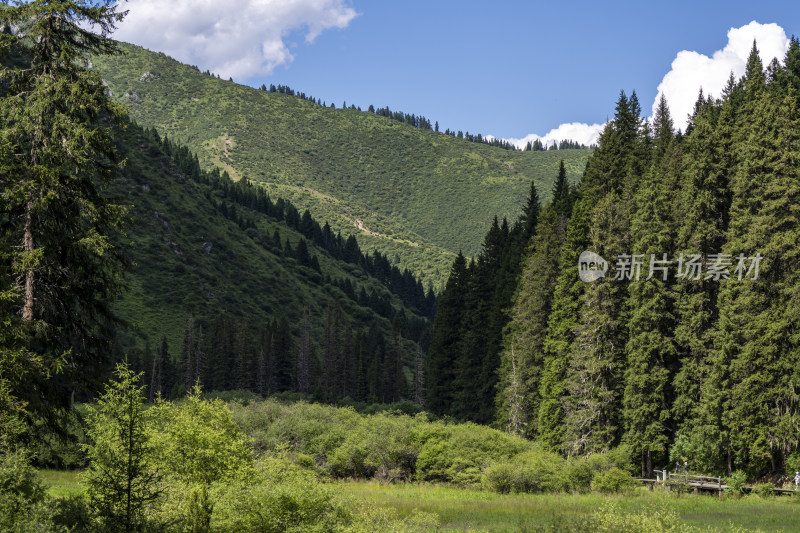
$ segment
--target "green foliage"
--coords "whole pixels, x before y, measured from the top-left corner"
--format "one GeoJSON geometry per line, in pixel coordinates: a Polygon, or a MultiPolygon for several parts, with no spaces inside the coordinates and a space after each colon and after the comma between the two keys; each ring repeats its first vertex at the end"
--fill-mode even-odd
{"type": "Polygon", "coordinates": [[[760,483],[753,486],[752,492],[762,498],[771,498],[775,496],[775,492],[774,491],[775,487],[775,483],[760,483]]]}
{"type": "Polygon", "coordinates": [[[722,481],[727,485],[726,491],[736,495],[743,495],[746,491],[745,487],[747,480],[747,476],[745,472],[738,469],[722,481]]]}
{"type": "Polygon", "coordinates": [[[319,484],[313,473],[296,466],[284,459],[267,457],[260,460],[255,467],[255,484],[251,478],[241,478],[236,482],[218,486],[214,495],[215,504],[214,529],[221,531],[264,531],[268,532],[291,531],[324,531],[343,521],[340,510],[333,504],[333,492],[328,488],[319,484]]]}
{"type": "MultiPolygon", "coordinates": [[[[110,2],[93,3],[81,0],[54,3],[40,0],[29,2],[4,3],[0,16],[0,25],[15,29],[0,34],[0,56],[23,55],[26,64],[0,68],[0,122],[0,145],[11,151],[0,159],[0,211],[7,213],[0,236],[4,250],[1,289],[8,283],[21,287],[18,293],[22,320],[31,327],[31,343],[37,351],[51,353],[48,362],[69,351],[72,365],[62,368],[70,379],[85,384],[108,353],[109,323],[108,301],[120,291],[119,274],[126,262],[110,240],[121,224],[123,210],[101,194],[96,185],[109,182],[120,165],[107,122],[121,119],[122,108],[111,102],[98,74],[86,69],[89,54],[110,55],[117,51],[117,44],[107,37],[124,15],[110,2]]],[[[51,389],[50,402],[57,400],[51,389]]]]}
{"type": "Polygon", "coordinates": [[[574,488],[567,485],[564,473],[566,462],[556,454],[538,449],[534,449],[515,456],[510,462],[496,463],[485,469],[485,477],[489,487],[500,493],[517,492],[535,493],[544,492],[557,492],[574,488]]]}
{"type": "Polygon", "coordinates": [[[518,152],[467,141],[405,124],[373,113],[323,107],[302,99],[247,87],[211,77],[162,54],[123,44],[127,56],[111,61],[98,57],[93,63],[120,103],[129,104],[131,117],[142,125],[153,127],[196,152],[204,169],[226,170],[236,179],[244,177],[264,185],[272,196],[289,199],[302,211],[308,208],[317,220],[329,222],[335,231],[357,236],[363,249],[370,251],[377,249],[440,288],[444,284],[450,263],[459,249],[475,257],[493,215],[515,219],[532,180],[540,190],[548,190],[563,158],[567,173],[573,182],[584,167],[588,149],[518,152]]]}
{"type": "Polygon", "coordinates": [[[209,484],[244,477],[253,457],[250,439],[241,433],[231,416],[231,412],[221,400],[209,400],[201,398],[201,390],[197,386],[184,401],[176,402],[160,401],[147,412],[153,421],[151,433],[155,462],[160,472],[185,483],[209,484]]]}
{"type": "Polygon", "coordinates": [[[41,506],[45,498],[45,491],[35,470],[30,464],[30,457],[28,452],[19,451],[0,453],[0,531],[12,531],[23,524],[30,525],[33,520],[39,516],[38,511],[35,518],[30,515],[41,506]]]}
{"type": "Polygon", "coordinates": [[[85,449],[90,464],[84,475],[90,509],[97,525],[107,531],[137,531],[147,523],[146,507],[158,498],[161,490],[159,474],[154,467],[152,442],[147,430],[150,413],[144,410],[144,388],[137,385],[141,376],[135,374],[125,365],[119,364],[115,370],[115,380],[107,384],[105,391],[98,400],[96,407],[89,407],[87,411],[87,442],[85,449]]]}
{"type": "Polygon", "coordinates": [[[604,533],[617,533],[621,531],[636,533],[649,533],[654,531],[679,533],[695,531],[694,528],[687,527],[679,522],[677,514],[673,511],[664,508],[653,511],[644,511],[633,514],[622,513],[618,506],[612,503],[608,503],[594,513],[589,530],[604,533]]]}
{"type": "Polygon", "coordinates": [[[631,476],[631,475],[623,470],[613,466],[609,470],[596,474],[592,480],[591,486],[593,491],[608,494],[621,493],[631,490],[636,484],[635,480],[631,476]]]}

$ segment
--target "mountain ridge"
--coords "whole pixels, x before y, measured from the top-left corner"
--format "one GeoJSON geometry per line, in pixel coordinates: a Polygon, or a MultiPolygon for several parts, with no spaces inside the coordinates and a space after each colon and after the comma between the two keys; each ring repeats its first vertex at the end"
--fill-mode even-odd
{"type": "Polygon", "coordinates": [[[364,110],[326,108],[298,97],[261,90],[218,79],[157,52],[150,52],[134,45],[122,44],[126,55],[114,58],[95,58],[94,64],[115,97],[128,105],[131,117],[144,126],[154,128],[197,153],[202,167],[226,170],[234,179],[245,177],[263,186],[270,194],[289,199],[301,209],[310,209],[317,219],[328,221],[335,230],[358,236],[365,250],[377,249],[440,288],[459,249],[469,256],[476,256],[493,215],[515,219],[533,180],[545,198],[564,158],[570,180],[577,181],[590,150],[511,151],[418,128],[364,110]],[[354,219],[359,219],[372,233],[361,231],[354,219]]]}

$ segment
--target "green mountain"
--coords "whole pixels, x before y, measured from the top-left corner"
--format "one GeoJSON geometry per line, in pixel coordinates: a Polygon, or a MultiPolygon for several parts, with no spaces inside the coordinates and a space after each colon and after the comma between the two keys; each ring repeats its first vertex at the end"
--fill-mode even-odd
{"type": "Polygon", "coordinates": [[[244,177],[263,185],[272,196],[290,199],[300,210],[309,209],[319,221],[328,221],[334,230],[357,236],[364,249],[377,250],[441,288],[457,251],[474,257],[494,215],[516,219],[533,180],[546,197],[558,172],[559,160],[564,159],[569,179],[577,182],[590,150],[511,151],[418,128],[373,113],[349,109],[332,109],[299,97],[259,90],[216,78],[163,55],[125,44],[125,56],[96,58],[93,66],[108,84],[113,95],[129,105],[131,118],[188,147],[198,155],[202,168],[226,170],[234,180],[244,177]]]}
{"type": "Polygon", "coordinates": [[[305,355],[310,390],[327,399],[338,397],[394,401],[401,391],[383,387],[400,373],[410,384],[416,342],[426,330],[435,302],[411,275],[391,268],[384,258],[362,255],[354,238],[346,241],[281,199],[274,201],[245,181],[233,182],[218,172],[204,172],[188,149],[160,138],[156,132],[130,124],[115,139],[126,165],[107,191],[130,209],[123,245],[132,260],[127,289],[115,309],[130,327],[120,329],[119,345],[147,375],[160,363],[173,369],[156,373],[166,391],[182,380],[188,350],[206,358],[190,373],[211,388],[250,388],[258,392],[256,377],[265,372],[265,356],[285,362],[285,376],[276,378],[272,391],[298,390],[298,363],[305,355]],[[348,383],[331,392],[317,391],[312,384],[325,383],[325,371],[348,377],[348,383]],[[364,383],[362,392],[355,389],[358,376],[364,383]]]}

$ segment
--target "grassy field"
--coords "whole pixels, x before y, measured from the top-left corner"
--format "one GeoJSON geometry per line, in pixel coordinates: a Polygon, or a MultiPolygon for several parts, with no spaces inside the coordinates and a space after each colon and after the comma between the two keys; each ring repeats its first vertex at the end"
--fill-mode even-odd
{"type": "Polygon", "coordinates": [[[83,490],[79,481],[79,471],[64,471],[60,470],[40,469],[39,474],[50,495],[56,497],[64,497],[79,494],[83,490]]]}
{"type": "MultiPolygon", "coordinates": [[[[443,531],[509,531],[516,532],[539,531],[559,531],[560,527],[582,517],[588,517],[605,504],[613,503],[624,513],[632,514],[667,509],[676,513],[681,523],[711,531],[759,530],[767,532],[800,532],[800,498],[782,496],[768,499],[752,496],[737,499],[700,495],[670,495],[658,491],[651,493],[642,487],[629,495],[607,496],[593,494],[575,495],[571,494],[503,495],[494,492],[424,484],[381,485],[375,482],[347,482],[337,482],[337,491],[345,497],[377,505],[396,508],[401,516],[409,516],[416,510],[434,513],[439,516],[443,531]]],[[[41,470],[40,473],[51,495],[61,497],[79,493],[81,489],[77,472],[41,470]]]]}
{"type": "Polygon", "coordinates": [[[719,499],[715,496],[691,495],[676,496],[656,491],[652,493],[642,488],[626,496],[577,495],[569,494],[503,495],[487,491],[461,489],[452,487],[414,484],[402,485],[382,485],[372,482],[348,482],[340,484],[342,492],[354,498],[397,508],[402,516],[417,510],[435,513],[440,517],[442,528],[447,531],[558,531],[561,526],[578,517],[588,517],[603,505],[610,502],[618,506],[623,513],[637,513],[665,508],[675,512],[683,524],[715,531],[731,531],[741,527],[750,530],[794,532],[800,530],[800,498],[785,497],[765,499],[755,496],[738,499],[719,499]]]}

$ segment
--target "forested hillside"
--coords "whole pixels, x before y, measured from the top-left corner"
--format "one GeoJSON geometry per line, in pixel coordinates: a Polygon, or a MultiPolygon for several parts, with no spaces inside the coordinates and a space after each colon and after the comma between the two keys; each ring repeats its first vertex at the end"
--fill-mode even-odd
{"type": "Polygon", "coordinates": [[[117,101],[129,107],[130,116],[144,127],[150,127],[197,152],[202,168],[227,170],[234,180],[244,177],[264,186],[271,195],[291,200],[300,210],[309,209],[317,219],[329,221],[334,231],[357,236],[364,250],[377,250],[440,288],[447,276],[448,267],[460,249],[469,257],[479,253],[481,239],[494,215],[516,219],[522,208],[521,202],[533,180],[542,190],[548,190],[562,158],[570,179],[575,181],[583,170],[589,149],[512,151],[422,127],[418,118],[400,121],[383,105],[372,111],[321,105],[284,88],[282,92],[256,89],[226,81],[177,62],[167,56],[130,45],[123,45],[125,56],[93,58],[93,67],[104,78],[117,101]]]}
{"type": "Polygon", "coordinates": [[[195,156],[186,149],[132,124],[116,132],[120,150],[128,162],[108,192],[130,206],[124,246],[132,261],[126,288],[115,307],[130,328],[118,328],[118,347],[144,374],[152,395],[177,393],[181,386],[189,390],[198,379],[208,390],[247,389],[263,394],[285,391],[297,391],[331,400],[342,398],[391,402],[413,397],[412,372],[419,339],[424,335],[435,308],[435,297],[408,271],[402,272],[377,253],[364,256],[355,237],[343,238],[284,200],[272,198],[243,179],[233,183],[226,174],[202,172],[195,156]]]}
{"type": "Polygon", "coordinates": [[[437,412],[487,422],[492,416],[499,425],[569,456],[606,451],[624,443],[640,458],[643,476],[670,461],[689,459],[694,468],[707,472],[745,470],[756,476],[800,470],[797,434],[800,427],[800,368],[798,243],[800,234],[800,45],[793,39],[784,63],[773,62],[764,69],[754,44],[743,79],[731,78],[720,99],[699,96],[686,133],[675,133],[666,103],[663,99],[651,124],[642,119],[638,98],[622,93],[579,186],[571,194],[560,179],[539,213],[522,261],[518,285],[495,266],[510,258],[503,247],[492,246],[494,229],[487,237],[482,257],[470,266],[461,257],[455,260],[434,324],[428,372],[428,405],[437,412]],[[605,276],[592,282],[580,281],[578,261],[587,249],[603,257],[609,265],[605,276]],[[504,316],[502,305],[487,305],[487,286],[497,294],[512,290],[510,313],[504,316]],[[486,391],[487,367],[499,367],[497,388],[486,391]],[[493,410],[485,404],[496,393],[493,410]],[[478,324],[490,327],[474,334],[478,324]],[[485,390],[479,402],[475,390],[485,390]]]}

